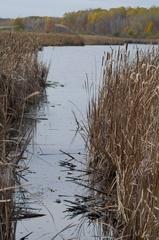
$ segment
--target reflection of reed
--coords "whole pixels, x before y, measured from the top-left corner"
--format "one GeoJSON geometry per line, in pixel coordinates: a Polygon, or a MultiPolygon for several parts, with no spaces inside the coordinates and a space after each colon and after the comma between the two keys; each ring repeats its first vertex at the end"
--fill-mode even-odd
{"type": "Polygon", "coordinates": [[[46,66],[38,62],[37,50],[38,46],[32,38],[25,36],[25,38],[20,34],[6,33],[4,39],[2,34],[0,38],[0,118],[0,240],[11,240],[15,239],[16,220],[28,217],[34,217],[37,215],[32,213],[22,205],[15,202],[16,197],[15,196],[20,190],[20,179],[25,168],[18,164],[23,158],[25,150],[30,139],[33,128],[33,120],[27,119],[25,117],[26,112],[40,100],[42,92],[45,86],[48,70],[46,66]]]}

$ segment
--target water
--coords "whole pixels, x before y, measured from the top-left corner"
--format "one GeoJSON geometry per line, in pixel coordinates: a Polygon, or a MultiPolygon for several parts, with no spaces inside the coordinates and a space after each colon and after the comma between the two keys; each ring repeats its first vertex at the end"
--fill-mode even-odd
{"type": "MultiPolygon", "coordinates": [[[[29,146],[28,151],[33,154],[29,166],[32,173],[26,176],[30,184],[27,189],[31,198],[35,203],[30,206],[39,208],[39,213],[45,213],[46,217],[20,221],[17,226],[17,240],[30,233],[27,239],[34,240],[39,239],[50,240],[60,231],[70,224],[79,225],[79,219],[68,220],[63,212],[66,209],[63,200],[59,199],[59,194],[65,195],[73,195],[79,192],[78,186],[64,181],[67,174],[63,173],[58,161],[68,158],[59,151],[61,150],[70,153],[85,161],[85,156],[76,153],[84,153],[84,143],[79,134],[74,138],[77,126],[73,114],[75,112],[79,120],[85,118],[88,101],[89,99],[84,88],[84,82],[88,77],[89,84],[93,83],[98,85],[101,72],[102,57],[104,52],[111,51],[110,46],[86,46],[84,47],[48,47],[43,49],[42,56],[43,60],[47,62],[51,61],[50,70],[48,78],[48,82],[57,82],[56,88],[50,87],[47,88],[47,103],[45,103],[39,112],[39,117],[45,117],[45,120],[38,121],[34,141],[34,147],[29,146]]],[[[55,239],[68,239],[93,239],[93,232],[88,229],[85,224],[85,228],[77,238],[76,227],[70,229],[65,231],[55,239]]],[[[138,47],[144,49],[148,47],[144,45],[138,45],[138,47]]],[[[131,45],[130,48],[132,52],[135,45],[131,45]]],[[[113,46],[112,49],[118,49],[118,46],[113,46]]]]}

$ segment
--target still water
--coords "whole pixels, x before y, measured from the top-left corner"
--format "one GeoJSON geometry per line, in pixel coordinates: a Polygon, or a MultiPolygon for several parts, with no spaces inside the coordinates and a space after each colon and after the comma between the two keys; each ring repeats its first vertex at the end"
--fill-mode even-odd
{"type": "MultiPolygon", "coordinates": [[[[44,49],[40,57],[48,64],[50,61],[50,69],[48,77],[48,83],[55,83],[55,87],[51,86],[46,89],[47,100],[43,103],[43,107],[39,111],[38,116],[39,120],[37,124],[33,141],[34,144],[29,146],[28,152],[32,158],[27,163],[31,172],[26,177],[29,184],[26,188],[29,192],[28,196],[32,199],[31,207],[38,209],[38,213],[46,214],[44,217],[20,221],[17,223],[16,239],[18,240],[30,233],[27,239],[34,240],[42,239],[45,240],[51,240],[60,231],[70,224],[76,225],[62,233],[55,239],[79,239],[83,240],[90,239],[94,239],[94,232],[89,230],[86,223],[79,233],[76,228],[80,223],[79,219],[69,220],[64,212],[66,208],[63,198],[59,200],[59,195],[65,195],[72,196],[82,190],[76,185],[66,181],[67,173],[63,172],[58,163],[68,157],[61,153],[60,149],[75,156],[84,162],[85,160],[85,155],[78,155],[79,152],[84,154],[84,142],[79,134],[75,137],[77,127],[73,113],[74,111],[79,121],[85,120],[86,112],[89,99],[84,87],[84,83],[88,78],[89,85],[93,84],[98,86],[100,80],[102,59],[104,52],[112,51],[112,48],[117,50],[119,46],[87,46],[82,47],[48,47],[44,49]]],[[[144,45],[138,45],[138,47],[144,49],[149,47],[144,45]]],[[[129,47],[132,52],[136,46],[132,45],[129,47]]]]}

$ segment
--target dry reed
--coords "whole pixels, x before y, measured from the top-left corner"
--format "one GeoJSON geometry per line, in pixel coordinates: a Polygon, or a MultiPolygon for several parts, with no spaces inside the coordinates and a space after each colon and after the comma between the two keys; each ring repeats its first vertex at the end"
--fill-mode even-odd
{"type": "MultiPolygon", "coordinates": [[[[29,45],[29,43],[32,50],[37,49],[37,45],[40,48],[44,46],[83,46],[84,44],[83,38],[77,34],[56,33],[46,33],[28,32],[19,32],[21,33],[16,32],[12,32],[12,38],[14,38],[13,43],[17,37],[16,38],[14,37],[19,35],[21,36],[19,40],[20,44],[20,46],[24,45],[26,50],[26,45],[29,45]],[[30,39],[28,44],[27,40],[30,39]]],[[[7,38],[9,42],[8,35],[9,37],[9,32],[5,31],[4,32],[0,32],[0,42],[3,41],[3,45],[4,43],[4,39],[6,39],[7,38]]],[[[15,46],[11,46],[14,48],[15,48],[15,46]]]]}
{"type": "Polygon", "coordinates": [[[88,162],[90,191],[92,196],[95,200],[93,204],[92,210],[103,226],[103,234],[111,239],[125,239],[130,240],[152,239],[154,240],[159,239],[159,82],[158,78],[159,74],[159,50],[153,49],[145,53],[137,51],[134,60],[127,50],[109,53],[105,54],[103,61],[103,81],[97,96],[92,99],[89,105],[88,118],[88,135],[87,144],[89,155],[88,162]]]}
{"type": "Polygon", "coordinates": [[[88,35],[84,34],[79,36],[82,38],[85,45],[124,45],[125,43],[140,44],[159,44],[159,43],[158,39],[138,39],[132,38],[116,37],[100,35],[88,35]]]}
{"type": "Polygon", "coordinates": [[[17,173],[21,174],[22,170],[18,164],[18,162],[23,159],[23,155],[30,137],[30,132],[26,126],[24,114],[30,105],[36,103],[39,95],[43,90],[45,86],[48,70],[46,66],[39,62],[38,57],[38,46],[36,39],[20,33],[7,33],[0,35],[0,240],[11,240],[15,239],[15,234],[16,218],[18,218],[18,214],[16,208],[15,195],[17,180],[17,173]]]}

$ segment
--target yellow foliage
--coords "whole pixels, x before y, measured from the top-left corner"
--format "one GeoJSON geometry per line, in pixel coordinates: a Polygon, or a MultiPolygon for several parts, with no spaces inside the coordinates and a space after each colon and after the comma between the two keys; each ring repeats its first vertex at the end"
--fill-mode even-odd
{"type": "Polygon", "coordinates": [[[148,33],[152,33],[154,28],[154,23],[152,21],[148,23],[145,29],[145,32],[148,33]]]}

